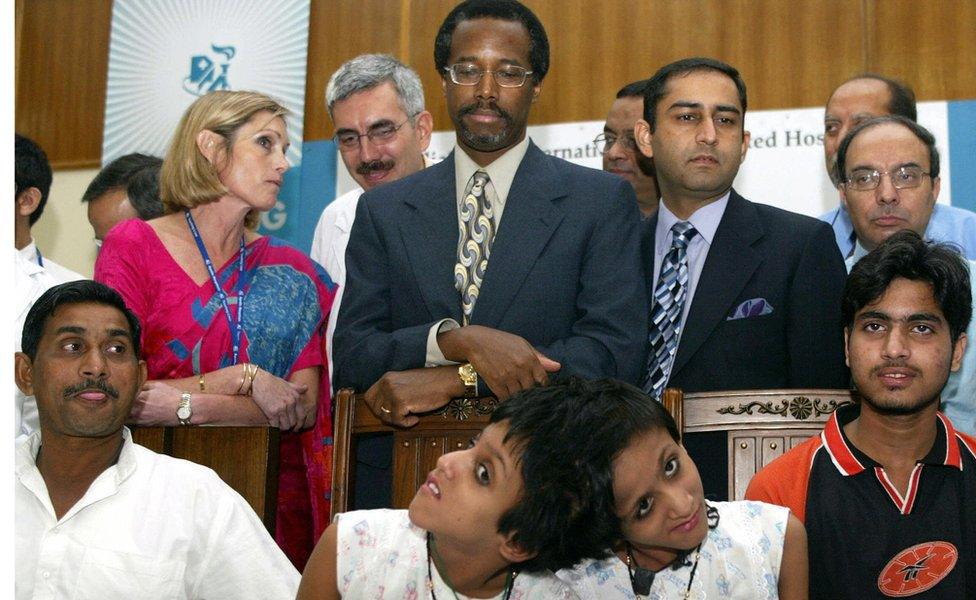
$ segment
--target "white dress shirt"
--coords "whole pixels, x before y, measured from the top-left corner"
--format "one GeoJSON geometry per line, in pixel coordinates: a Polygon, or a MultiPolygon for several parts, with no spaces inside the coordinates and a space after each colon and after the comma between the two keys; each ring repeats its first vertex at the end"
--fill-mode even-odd
{"type": "MultiPolygon", "coordinates": [[[[515,175],[528,149],[529,139],[527,135],[524,139],[484,168],[480,166],[459,147],[454,151],[457,217],[459,224],[461,220],[461,206],[468,182],[477,170],[485,171],[489,177],[489,183],[486,187],[485,193],[492,206],[494,227],[495,233],[499,229],[502,216],[515,175]]],[[[456,363],[445,358],[437,342],[437,334],[461,326],[457,321],[449,318],[440,320],[431,327],[427,340],[426,367],[447,365],[456,363]]],[[[460,306],[460,293],[457,301],[460,306]]]]}
{"type": "Polygon", "coordinates": [[[45,268],[59,283],[64,283],[88,278],[65,267],[42,255],[38,250],[33,240],[27,245],[18,251],[23,258],[45,268]]]}
{"type": "Polygon", "coordinates": [[[81,499],[58,521],[46,485],[34,462],[41,444],[40,431],[20,441],[15,453],[15,596],[18,600],[37,599],[256,599],[295,598],[300,576],[272,539],[248,504],[210,469],[190,462],[161,455],[133,443],[128,429],[123,429],[123,446],[116,464],[101,472],[81,499]]]}
{"type": "Polygon", "coordinates": [[[329,316],[326,331],[326,347],[330,380],[333,372],[332,345],[341,300],[344,292],[346,272],[345,265],[345,251],[354,221],[359,198],[364,190],[358,187],[334,199],[323,211],[318,222],[313,236],[310,257],[325,269],[334,283],[338,285],[329,316]]]}

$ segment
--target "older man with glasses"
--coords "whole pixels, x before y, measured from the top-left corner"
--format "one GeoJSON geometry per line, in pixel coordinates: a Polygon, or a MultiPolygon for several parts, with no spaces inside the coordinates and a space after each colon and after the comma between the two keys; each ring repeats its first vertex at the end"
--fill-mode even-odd
{"type": "MultiPolygon", "coordinates": [[[[856,237],[854,252],[846,261],[848,271],[859,260],[896,232],[909,229],[925,237],[940,189],[940,159],[933,134],[915,122],[902,116],[891,115],[868,120],[854,127],[841,142],[837,154],[837,170],[840,180],[839,189],[852,221],[856,237]]],[[[942,409],[959,430],[972,434],[976,433],[976,351],[967,347],[959,370],[951,373],[941,396],[942,409]]],[[[970,282],[976,286],[976,261],[969,260],[970,282]]],[[[968,334],[969,341],[976,339],[976,324],[970,322],[968,334]]]]}
{"type": "Polygon", "coordinates": [[[615,101],[611,105],[603,130],[593,141],[602,156],[602,166],[603,170],[622,177],[633,186],[642,218],[647,218],[657,210],[659,199],[658,187],[654,171],[653,159],[646,157],[637,150],[634,135],[634,126],[638,120],[642,118],[644,101],[643,96],[647,81],[643,80],[627,84],[617,92],[615,101]]]}
{"type": "Polygon", "coordinates": [[[610,376],[637,383],[646,349],[647,295],[640,255],[640,226],[633,188],[621,179],[545,155],[525,134],[530,110],[540,93],[549,64],[549,44],[542,24],[528,8],[515,1],[468,0],[450,11],[437,34],[434,53],[449,113],[456,129],[457,149],[442,162],[408,178],[368,191],[361,199],[347,251],[348,281],[335,338],[335,384],[366,391],[366,402],[380,419],[401,426],[413,426],[419,413],[440,409],[456,398],[493,395],[502,400],[522,389],[543,384],[557,374],[575,374],[590,378],[610,376]]]}
{"type": "Polygon", "coordinates": [[[310,254],[313,259],[324,267],[339,288],[331,310],[326,336],[327,352],[332,357],[332,342],[346,278],[345,252],[355,217],[358,200],[364,191],[416,172],[425,167],[424,152],[429,145],[433,124],[431,115],[425,108],[423,89],[418,74],[391,56],[378,54],[364,54],[347,61],[332,75],[326,89],[326,105],[335,127],[335,140],[341,157],[350,175],[360,186],[336,198],[324,210],[316,227],[310,254]]]}

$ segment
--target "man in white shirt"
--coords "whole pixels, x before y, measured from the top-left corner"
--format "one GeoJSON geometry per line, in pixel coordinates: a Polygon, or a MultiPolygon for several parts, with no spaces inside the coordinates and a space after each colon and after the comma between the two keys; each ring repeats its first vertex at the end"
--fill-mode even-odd
{"type": "MultiPolygon", "coordinates": [[[[47,269],[26,258],[19,252],[14,249],[14,292],[13,296],[15,321],[13,330],[15,347],[15,352],[21,351],[21,334],[27,314],[34,302],[48,289],[60,283],[47,269]]],[[[40,428],[36,402],[33,396],[27,396],[14,385],[15,405],[15,437],[28,435],[40,428]]]]}
{"type": "Polygon", "coordinates": [[[45,153],[32,139],[15,133],[15,177],[16,183],[15,200],[14,233],[15,247],[24,258],[43,267],[59,282],[66,282],[85,278],[81,275],[68,269],[43,256],[31,237],[31,228],[40,217],[47,202],[52,181],[52,172],[45,153]]]}
{"type": "Polygon", "coordinates": [[[156,454],[134,443],[124,424],[133,400],[146,379],[146,363],[139,358],[140,324],[115,291],[95,281],[81,281],[58,285],[43,294],[28,313],[24,327],[23,350],[15,355],[15,380],[24,393],[36,395],[42,429],[18,443],[15,453],[15,594],[16,598],[294,598],[300,577],[245,501],[206,467],[156,454]]]}
{"type": "Polygon", "coordinates": [[[364,54],[347,61],[332,76],[326,88],[326,105],[335,127],[334,139],[349,174],[361,186],[335,198],[324,210],[314,232],[310,257],[324,267],[339,288],[331,309],[326,332],[326,344],[331,377],[332,369],[332,341],[340,305],[346,283],[345,250],[355,218],[357,202],[364,191],[409,175],[425,167],[424,152],[429,145],[433,126],[431,114],[425,110],[423,88],[418,74],[391,56],[380,54],[364,54]]]}

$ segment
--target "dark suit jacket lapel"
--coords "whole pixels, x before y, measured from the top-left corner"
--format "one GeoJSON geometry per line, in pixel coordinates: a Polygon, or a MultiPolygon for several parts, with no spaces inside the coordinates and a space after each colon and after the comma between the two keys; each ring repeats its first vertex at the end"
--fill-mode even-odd
{"type": "Polygon", "coordinates": [[[487,270],[471,322],[496,328],[536,261],[563,217],[563,211],[555,200],[568,194],[558,176],[554,166],[542,151],[532,141],[517,171],[504,208],[502,220],[494,239],[487,270]]]}
{"type": "Polygon", "coordinates": [[[762,256],[750,246],[763,235],[756,209],[733,190],[709,251],[697,285],[671,374],[678,373],[714,330],[726,317],[733,303],[762,261],[762,256]]]}
{"type": "Polygon", "coordinates": [[[460,296],[454,287],[453,272],[457,254],[458,232],[457,202],[455,184],[455,164],[452,152],[441,162],[428,168],[423,177],[410,191],[410,196],[404,199],[405,216],[400,225],[401,237],[421,295],[433,319],[451,317],[460,322],[461,318],[460,296]]]}

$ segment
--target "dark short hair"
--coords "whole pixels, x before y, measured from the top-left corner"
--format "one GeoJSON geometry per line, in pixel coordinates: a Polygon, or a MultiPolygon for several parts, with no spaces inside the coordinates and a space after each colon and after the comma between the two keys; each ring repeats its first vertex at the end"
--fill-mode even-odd
{"type": "Polygon", "coordinates": [[[633,386],[611,379],[588,381],[573,377],[564,382],[520,392],[501,404],[490,418],[492,423],[506,421],[509,429],[505,439],[520,455],[518,460],[523,478],[523,491],[519,503],[500,518],[498,529],[501,533],[515,532],[513,538],[525,550],[538,552],[535,557],[520,566],[526,570],[559,569],[571,566],[586,558],[603,558],[609,555],[611,546],[622,537],[614,508],[611,462],[636,433],[659,427],[664,428],[677,440],[675,423],[661,406],[633,386]]]}
{"type": "Polygon", "coordinates": [[[903,230],[892,235],[855,264],[846,281],[842,302],[842,316],[846,328],[851,329],[858,312],[882,296],[895,278],[926,282],[931,285],[934,298],[945,316],[953,343],[966,331],[972,316],[972,291],[969,270],[966,263],[955,246],[947,243],[925,242],[915,231],[903,230]]]}
{"type": "Polygon", "coordinates": [[[132,311],[127,308],[120,294],[106,285],[92,280],[78,280],[54,286],[43,293],[33,304],[26,317],[22,332],[22,351],[33,360],[36,358],[38,348],[44,328],[48,320],[61,305],[93,303],[113,307],[122,312],[128,322],[134,355],[138,359],[140,355],[140,343],[141,329],[138,319],[132,311]]]}
{"type": "Polygon", "coordinates": [[[467,0],[457,5],[445,18],[435,38],[434,59],[437,70],[442,78],[446,77],[445,69],[448,65],[454,31],[460,22],[483,18],[520,22],[527,30],[530,40],[529,58],[534,80],[538,83],[542,81],[548,71],[550,56],[549,42],[544,27],[536,15],[527,7],[515,0],[467,0]]]}
{"type": "Polygon", "coordinates": [[[47,201],[52,181],[52,171],[45,152],[38,144],[28,137],[15,133],[15,198],[19,197],[23,192],[32,187],[36,188],[40,191],[41,199],[36,209],[29,217],[29,224],[33,225],[41,216],[47,201]]]}
{"type": "Polygon", "coordinates": [[[899,115],[913,121],[917,121],[917,114],[916,97],[912,88],[902,81],[894,79],[875,73],[868,72],[852,76],[841,85],[857,80],[868,79],[879,81],[887,86],[890,96],[887,108],[888,113],[892,115],[899,115]]]}
{"type": "Polygon", "coordinates": [[[82,196],[82,202],[91,202],[108,193],[124,188],[130,203],[143,221],[163,215],[164,211],[159,196],[159,174],[162,164],[162,159],[158,157],[139,153],[132,153],[117,158],[104,167],[91,182],[82,196]]]}
{"type": "Polygon", "coordinates": [[[747,107],[747,93],[746,86],[737,69],[719,60],[705,57],[694,57],[680,60],[670,63],[662,67],[648,80],[644,95],[644,119],[649,125],[651,132],[656,130],[656,107],[667,93],[667,84],[673,77],[686,75],[694,72],[713,71],[721,73],[729,77],[735,83],[744,118],[747,107]]]}
{"type": "Polygon", "coordinates": [[[888,115],[869,119],[858,124],[847,133],[839,146],[837,154],[837,171],[841,181],[847,181],[846,167],[848,151],[853,139],[866,130],[883,124],[898,124],[908,129],[927,147],[930,161],[929,173],[932,179],[938,178],[940,171],[940,157],[933,134],[916,122],[900,115],[888,115]]]}
{"type": "Polygon", "coordinates": [[[616,99],[625,98],[639,98],[643,101],[646,88],[650,80],[644,79],[630,83],[622,87],[616,94],[616,99]]]}

